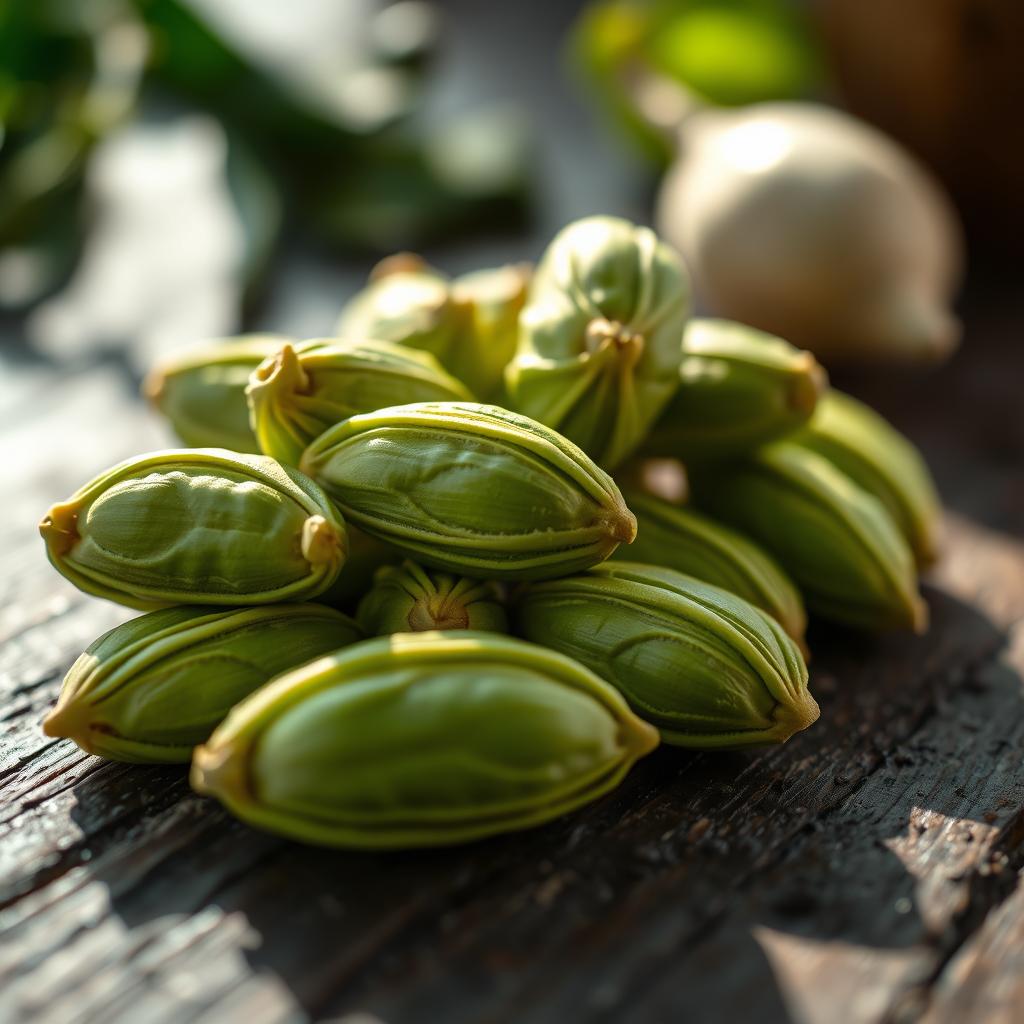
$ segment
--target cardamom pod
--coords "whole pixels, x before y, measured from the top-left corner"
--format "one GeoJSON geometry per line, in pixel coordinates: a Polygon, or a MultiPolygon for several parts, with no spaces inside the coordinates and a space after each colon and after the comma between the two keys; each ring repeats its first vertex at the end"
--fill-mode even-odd
{"type": "Polygon", "coordinates": [[[799,586],[810,611],[837,622],[872,629],[912,629],[921,633],[927,625],[927,607],[918,593],[913,556],[905,540],[883,505],[822,456],[787,439],[764,447],[743,458],[726,463],[690,467],[689,475],[695,504],[759,541],[779,562],[799,586]]]}
{"type": "Polygon", "coordinates": [[[71,738],[82,750],[113,760],[146,763],[189,762],[194,747],[205,741],[234,705],[280,673],[361,639],[355,623],[340,613],[315,604],[295,603],[236,609],[179,606],[153,611],[112,629],[89,646],[68,672],[57,704],[42,727],[47,736],[71,738]]]}
{"type": "Polygon", "coordinates": [[[320,487],[299,473],[267,457],[241,454],[221,449],[172,449],[135,457],[117,465],[80,488],[70,499],[53,506],[39,525],[50,561],[62,574],[83,591],[143,610],[181,603],[231,605],[263,604],[312,598],[329,587],[339,573],[347,552],[344,522],[320,487]]]}
{"type": "Polygon", "coordinates": [[[537,267],[521,317],[518,351],[505,373],[511,407],[560,431],[606,468],[613,469],[641,443],[679,385],[682,334],[691,307],[688,277],[679,256],[651,231],[616,217],[589,217],[569,225],[556,236],[537,267]]]}
{"type": "Polygon", "coordinates": [[[246,390],[251,414],[251,422],[263,452],[289,465],[297,465],[304,449],[325,430],[349,416],[389,406],[425,401],[472,400],[472,395],[459,381],[443,370],[431,354],[385,342],[338,340],[299,353],[287,343],[254,370],[246,390]]]}
{"type": "MultiPolygon", "coordinates": [[[[804,644],[806,613],[799,591],[775,560],[750,539],[689,507],[679,507],[650,494],[626,491],[627,503],[638,519],[637,538],[628,550],[628,560],[668,568],[732,592],[775,618],[806,655],[804,644]]],[[[619,549],[612,558],[625,557],[626,549],[619,549]]]]}
{"type": "Polygon", "coordinates": [[[678,389],[643,444],[643,453],[689,460],[737,454],[786,435],[807,422],[827,384],[827,374],[810,352],[802,351],[779,338],[730,320],[696,319],[689,323],[683,339],[678,389]]]}
{"type": "Polygon", "coordinates": [[[531,585],[522,592],[515,608],[516,630],[527,639],[574,657],[615,686],[638,715],[658,728],[665,743],[697,748],[730,748],[782,742],[818,719],[819,708],[807,689],[807,669],[796,645],[775,620],[734,594],[671,570],[632,562],[608,562],[576,576],[531,585]]]}
{"type": "Polygon", "coordinates": [[[400,254],[381,262],[371,275],[370,284],[343,309],[336,329],[340,337],[379,339],[430,353],[475,395],[488,400],[497,396],[501,387],[504,369],[516,349],[519,312],[524,302],[531,269],[525,265],[514,265],[467,274],[452,281],[412,254],[400,254]]]}
{"type": "Polygon", "coordinates": [[[200,792],[214,795],[244,821],[300,840],[337,846],[375,849],[448,845],[535,826],[589,803],[617,787],[636,760],[658,745],[658,733],[635,716],[614,689],[568,658],[536,646],[494,634],[462,631],[405,634],[365,641],[285,674],[237,706],[193,759],[192,784],[200,792]]]}
{"type": "Polygon", "coordinates": [[[577,447],[539,423],[497,407],[466,403],[420,403],[383,409],[349,418],[321,435],[304,453],[300,465],[329,493],[347,520],[428,566],[478,578],[533,579],[563,575],[602,561],[622,542],[632,541],[636,523],[614,482],[577,447]]]}
{"type": "Polygon", "coordinates": [[[143,394],[166,419],[184,444],[199,447],[221,447],[247,453],[259,453],[259,444],[251,427],[245,391],[251,372],[263,361],[292,339],[280,335],[260,334],[210,341],[158,364],[143,381],[143,394]]]}
{"type": "Polygon", "coordinates": [[[371,272],[369,284],[352,298],[341,311],[335,333],[342,338],[373,338],[428,352],[443,365],[458,333],[458,316],[451,302],[449,284],[445,276],[414,254],[402,253],[383,261],[371,272]]]}
{"type": "Polygon", "coordinates": [[[482,581],[435,572],[430,572],[413,562],[407,560],[400,566],[385,566],[377,572],[373,587],[365,596],[358,607],[357,622],[368,636],[435,630],[474,630],[504,633],[508,631],[507,619],[498,585],[490,581],[482,581]]]}
{"type": "Polygon", "coordinates": [[[919,565],[930,565],[937,557],[941,506],[934,482],[924,460],[912,443],[872,409],[850,396],[832,389],[825,394],[808,424],[789,440],[822,455],[860,486],[882,502],[908,541],[919,565]]]}
{"type": "Polygon", "coordinates": [[[462,313],[463,331],[459,341],[447,355],[446,364],[454,375],[467,383],[472,391],[482,399],[496,402],[504,397],[504,370],[515,354],[518,340],[519,316],[525,302],[532,271],[530,264],[516,264],[469,273],[456,278],[451,285],[452,302],[462,313]]]}

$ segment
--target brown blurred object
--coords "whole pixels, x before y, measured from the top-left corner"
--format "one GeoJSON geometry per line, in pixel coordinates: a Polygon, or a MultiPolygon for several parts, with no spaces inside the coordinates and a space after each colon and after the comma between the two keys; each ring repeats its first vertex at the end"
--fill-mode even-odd
{"type": "Polygon", "coordinates": [[[1024,100],[1024,4],[1019,0],[819,0],[813,7],[840,94],[850,109],[905,143],[938,173],[952,190],[973,238],[984,244],[1021,251],[1024,220],[1024,132],[1020,129],[1024,100]]]}

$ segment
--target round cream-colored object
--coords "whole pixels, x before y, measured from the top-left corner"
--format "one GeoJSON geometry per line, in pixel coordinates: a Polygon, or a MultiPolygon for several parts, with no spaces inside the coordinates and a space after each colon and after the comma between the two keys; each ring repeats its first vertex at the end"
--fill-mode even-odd
{"type": "Polygon", "coordinates": [[[961,272],[962,244],[958,223],[947,199],[923,169],[893,141],[850,116],[826,107],[803,103],[765,103],[734,111],[699,110],[682,122],[679,159],[664,181],[657,210],[660,232],[681,250],[692,273],[700,303],[709,311],[769,331],[829,361],[910,363],[941,361],[956,347],[961,327],[948,306],[961,272]]]}

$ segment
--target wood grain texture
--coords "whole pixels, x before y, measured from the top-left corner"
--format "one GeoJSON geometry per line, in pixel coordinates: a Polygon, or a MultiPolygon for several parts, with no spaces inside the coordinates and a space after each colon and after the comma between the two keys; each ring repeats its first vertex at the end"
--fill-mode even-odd
{"type": "Polygon", "coordinates": [[[79,594],[49,569],[33,526],[44,509],[110,462],[168,439],[134,395],[134,383],[115,362],[74,373],[28,359],[9,367],[0,396],[0,461],[11,474],[0,547],[0,840],[0,1020],[129,1022],[344,1020],[398,1024],[717,1021],[812,1022],[1009,1022],[1020,1018],[1024,861],[1024,422],[1017,397],[1024,372],[1013,298],[976,292],[964,353],[926,382],[844,380],[923,444],[949,505],[946,556],[926,587],[933,623],[927,637],[870,637],[814,624],[812,685],[823,711],[819,723],[781,748],[750,754],[696,754],[664,749],[642,762],[620,790],[590,808],[532,832],[446,851],[368,855],[308,848],[253,831],[189,791],[183,769],[110,765],[42,735],[38,725],[72,659],[96,636],[133,613],[79,594]]]}

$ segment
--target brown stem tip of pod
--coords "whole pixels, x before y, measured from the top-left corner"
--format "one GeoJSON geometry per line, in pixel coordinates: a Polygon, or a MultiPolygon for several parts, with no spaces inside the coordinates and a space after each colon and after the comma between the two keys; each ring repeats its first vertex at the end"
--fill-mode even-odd
{"type": "Polygon", "coordinates": [[[301,539],[301,549],[303,557],[313,566],[342,560],[346,553],[345,537],[334,525],[321,515],[315,515],[308,517],[303,525],[301,539]]]}
{"type": "Polygon", "coordinates": [[[251,791],[245,757],[239,756],[229,743],[215,746],[205,745],[195,748],[190,775],[190,783],[195,792],[225,797],[238,801],[250,797],[251,791]]]}
{"type": "Polygon", "coordinates": [[[780,704],[775,711],[774,716],[780,743],[813,724],[820,716],[820,709],[816,701],[809,692],[805,692],[792,704],[780,704]]]}
{"type": "Polygon", "coordinates": [[[620,731],[620,738],[627,751],[638,760],[658,747],[661,741],[660,734],[656,727],[640,719],[631,717],[631,721],[622,727],[620,731]]]}
{"type": "Polygon", "coordinates": [[[312,382],[309,375],[302,366],[295,349],[291,345],[286,343],[277,354],[264,360],[254,371],[248,391],[255,392],[266,386],[273,391],[286,391],[299,394],[309,394],[312,389],[312,382]]]}
{"type": "Polygon", "coordinates": [[[629,331],[622,323],[602,318],[597,318],[588,323],[585,339],[586,348],[589,353],[595,353],[612,344],[632,363],[637,362],[642,354],[644,346],[644,339],[642,335],[629,331]]]}
{"type": "Polygon", "coordinates": [[[403,273],[418,273],[429,269],[429,266],[423,258],[414,252],[402,251],[383,258],[370,270],[369,281],[373,283],[393,275],[403,273]]]}
{"type": "Polygon", "coordinates": [[[166,388],[166,375],[161,369],[155,369],[146,375],[141,386],[141,393],[151,406],[159,410],[166,388]]]}
{"type": "Polygon", "coordinates": [[[635,515],[623,504],[616,514],[609,518],[612,537],[619,542],[630,544],[635,540],[637,533],[637,521],[635,515]]]}
{"type": "Polygon", "coordinates": [[[419,631],[458,629],[467,629],[469,624],[469,616],[467,608],[459,602],[443,598],[435,598],[434,600],[424,599],[417,600],[410,610],[407,618],[411,631],[419,631]]]}
{"type": "Polygon", "coordinates": [[[828,376],[826,371],[810,352],[804,351],[799,358],[799,368],[801,372],[794,379],[787,395],[790,408],[808,414],[813,412],[818,402],[828,387],[828,376]]]}
{"type": "Polygon", "coordinates": [[[77,529],[78,507],[70,503],[60,503],[54,505],[40,522],[39,530],[51,554],[55,557],[66,555],[81,538],[77,529]]]}

